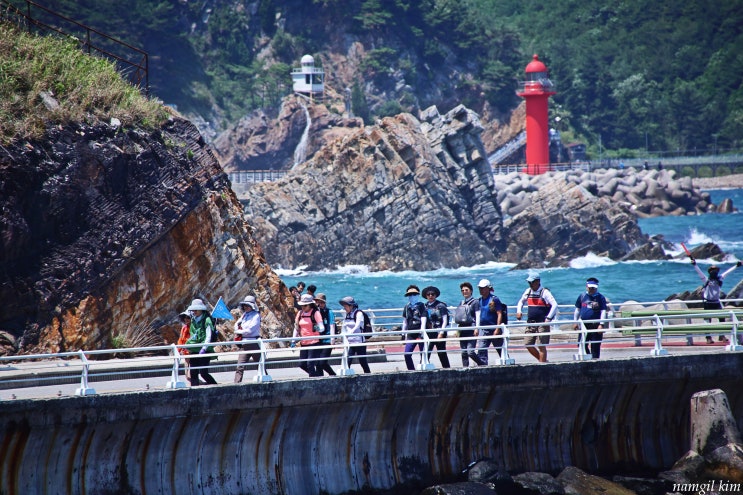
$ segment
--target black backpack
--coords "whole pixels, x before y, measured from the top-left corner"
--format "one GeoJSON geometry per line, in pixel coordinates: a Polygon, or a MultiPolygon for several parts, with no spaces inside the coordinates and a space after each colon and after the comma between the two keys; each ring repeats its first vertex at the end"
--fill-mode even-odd
{"type": "MultiPolygon", "coordinates": [[[[364,321],[362,328],[362,332],[365,334],[369,334],[373,333],[373,329],[370,318],[365,312],[359,309],[360,310],[356,310],[359,312],[363,315],[364,321]]],[[[370,335],[366,335],[365,337],[364,335],[364,340],[370,338],[370,335]]],[[[355,316],[354,314],[354,318],[355,320],[355,316]]]]}

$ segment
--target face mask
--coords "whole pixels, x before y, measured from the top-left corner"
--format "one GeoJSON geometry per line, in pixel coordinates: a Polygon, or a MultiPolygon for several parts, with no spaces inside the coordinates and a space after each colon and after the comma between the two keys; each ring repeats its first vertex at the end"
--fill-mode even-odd
{"type": "Polygon", "coordinates": [[[417,295],[412,295],[407,297],[410,304],[416,304],[419,300],[419,296],[417,295]]]}

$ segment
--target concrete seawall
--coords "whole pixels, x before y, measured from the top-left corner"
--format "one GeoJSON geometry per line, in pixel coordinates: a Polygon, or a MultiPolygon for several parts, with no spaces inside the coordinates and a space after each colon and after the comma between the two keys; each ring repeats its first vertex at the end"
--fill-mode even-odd
{"type": "Polygon", "coordinates": [[[339,494],[364,490],[368,493],[409,493],[433,483],[455,479],[470,462],[487,456],[498,461],[510,472],[534,471],[557,472],[569,464],[596,473],[656,472],[669,467],[689,448],[689,403],[693,392],[719,387],[726,392],[739,426],[743,428],[743,352],[551,364],[391,373],[278,382],[56,399],[3,401],[0,416],[0,494],[152,494],[159,493],[250,494],[339,494]]]}

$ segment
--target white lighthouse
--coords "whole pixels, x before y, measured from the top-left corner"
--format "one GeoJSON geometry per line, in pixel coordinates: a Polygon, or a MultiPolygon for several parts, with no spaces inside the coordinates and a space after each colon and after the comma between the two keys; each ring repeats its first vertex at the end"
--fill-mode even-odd
{"type": "Polygon", "coordinates": [[[295,68],[292,70],[293,88],[293,92],[304,94],[310,97],[323,94],[324,90],[324,71],[320,68],[316,68],[314,64],[314,58],[310,55],[304,55],[301,60],[301,68],[295,68]]]}

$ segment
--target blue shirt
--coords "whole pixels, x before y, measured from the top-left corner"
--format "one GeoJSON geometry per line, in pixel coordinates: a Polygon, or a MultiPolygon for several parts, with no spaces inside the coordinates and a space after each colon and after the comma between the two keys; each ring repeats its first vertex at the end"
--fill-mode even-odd
{"type": "Polygon", "coordinates": [[[493,295],[486,298],[480,298],[480,325],[498,325],[498,316],[497,312],[502,312],[504,309],[504,305],[497,296],[493,295]],[[493,300],[496,312],[491,312],[489,306],[491,299],[493,300]]]}

